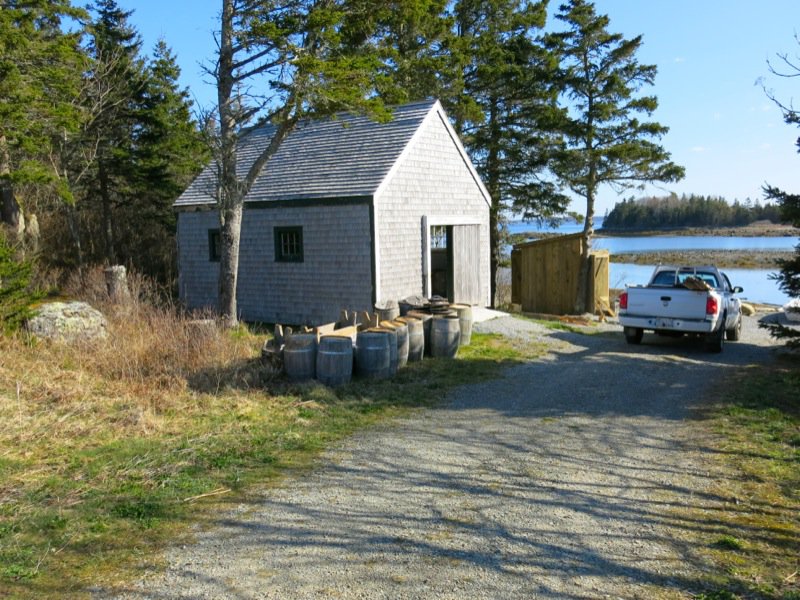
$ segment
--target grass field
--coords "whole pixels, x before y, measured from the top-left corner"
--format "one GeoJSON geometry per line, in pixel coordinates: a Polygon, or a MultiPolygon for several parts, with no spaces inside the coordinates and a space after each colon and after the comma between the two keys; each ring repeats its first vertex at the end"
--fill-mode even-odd
{"type": "Polygon", "coordinates": [[[741,372],[725,386],[714,405],[703,415],[715,447],[714,458],[730,475],[719,480],[710,492],[730,500],[728,508],[720,513],[695,516],[714,524],[719,533],[712,538],[698,541],[716,570],[708,578],[709,593],[698,596],[698,600],[766,599],[773,600],[800,600],[800,362],[795,358],[786,358],[771,366],[754,366],[741,372]]]}
{"type": "Polygon", "coordinates": [[[292,385],[281,377],[270,376],[258,359],[265,336],[243,328],[229,332],[216,330],[197,337],[189,322],[167,307],[156,308],[144,303],[118,311],[104,307],[110,318],[108,340],[76,346],[37,342],[22,335],[0,338],[0,526],[0,597],[81,597],[88,584],[125,580],[132,568],[157,556],[157,549],[186,535],[190,524],[200,522],[224,503],[240,502],[258,488],[312,463],[322,449],[356,430],[440,401],[450,388],[496,376],[502,365],[534,357],[536,348],[516,347],[496,336],[474,335],[472,345],[461,350],[457,359],[426,360],[407,366],[393,380],[356,382],[335,390],[316,384],[292,385]]]}

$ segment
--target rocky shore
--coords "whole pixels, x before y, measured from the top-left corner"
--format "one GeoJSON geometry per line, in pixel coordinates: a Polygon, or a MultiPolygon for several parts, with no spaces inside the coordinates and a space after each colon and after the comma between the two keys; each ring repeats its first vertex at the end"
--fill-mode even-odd
{"type": "Polygon", "coordinates": [[[678,251],[653,251],[622,253],[611,255],[611,261],[617,263],[640,264],[648,265],[661,264],[694,265],[710,264],[725,269],[735,268],[748,269],[779,269],[777,261],[784,259],[790,259],[793,255],[792,251],[760,250],[680,250],[678,251]]]}

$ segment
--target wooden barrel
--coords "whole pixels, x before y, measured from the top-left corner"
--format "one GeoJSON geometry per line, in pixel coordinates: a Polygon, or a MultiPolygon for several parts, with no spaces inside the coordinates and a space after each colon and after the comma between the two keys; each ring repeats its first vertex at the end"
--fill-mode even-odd
{"type": "Polygon", "coordinates": [[[465,304],[452,304],[451,308],[455,310],[458,315],[460,326],[460,346],[466,346],[470,344],[471,338],[473,320],[472,313],[472,306],[465,304]]]}
{"type": "Polygon", "coordinates": [[[400,311],[398,303],[395,301],[383,301],[375,304],[375,313],[378,317],[379,322],[385,320],[390,321],[400,316],[400,311]]]}
{"type": "Polygon", "coordinates": [[[460,338],[460,324],[457,315],[453,316],[434,316],[432,320],[431,331],[432,356],[437,357],[441,357],[452,358],[456,356],[458,350],[460,338]]]}
{"type": "Polygon", "coordinates": [[[389,338],[390,362],[390,376],[394,376],[397,372],[398,368],[398,338],[396,329],[385,328],[381,328],[389,338]]]}
{"type": "Polygon", "coordinates": [[[424,352],[429,355],[431,355],[431,333],[432,315],[428,313],[417,311],[411,311],[406,315],[420,320],[423,326],[424,345],[424,352]]]}
{"type": "Polygon", "coordinates": [[[398,368],[406,367],[409,357],[409,331],[407,323],[399,318],[391,322],[395,328],[397,335],[398,368]]]}
{"type": "Polygon", "coordinates": [[[391,376],[391,357],[390,346],[392,340],[385,330],[372,328],[357,333],[355,353],[355,368],[357,376],[373,379],[384,379],[391,376]]]}
{"type": "Polygon", "coordinates": [[[408,340],[409,344],[408,353],[408,361],[413,362],[422,360],[424,352],[425,346],[424,329],[422,320],[409,316],[404,317],[400,317],[399,320],[405,322],[408,328],[408,340]]]}
{"type": "Polygon", "coordinates": [[[294,334],[286,340],[283,351],[284,368],[289,379],[293,381],[304,381],[314,379],[316,370],[317,339],[316,334],[294,334]]]}
{"type": "Polygon", "coordinates": [[[320,338],[317,351],[316,368],[316,378],[322,383],[329,386],[336,386],[345,384],[351,381],[353,366],[353,344],[350,336],[326,335],[320,338]]]}

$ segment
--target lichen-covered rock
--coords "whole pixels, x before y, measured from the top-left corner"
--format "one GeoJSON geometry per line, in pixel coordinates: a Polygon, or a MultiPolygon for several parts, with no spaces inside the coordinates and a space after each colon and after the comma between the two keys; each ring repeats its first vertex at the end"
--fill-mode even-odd
{"type": "Polygon", "coordinates": [[[784,305],[783,306],[783,310],[786,316],[787,320],[793,323],[800,323],[800,299],[796,298],[791,300],[784,305]]]}
{"type": "Polygon", "coordinates": [[[27,330],[36,337],[69,342],[102,338],[107,337],[107,322],[103,314],[84,302],[52,302],[37,308],[33,317],[29,319],[26,325],[27,330]]]}

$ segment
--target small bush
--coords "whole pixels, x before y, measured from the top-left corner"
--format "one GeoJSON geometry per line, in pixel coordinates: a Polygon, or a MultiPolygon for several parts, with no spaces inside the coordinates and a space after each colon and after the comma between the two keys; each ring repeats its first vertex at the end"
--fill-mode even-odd
{"type": "Polygon", "coordinates": [[[18,329],[30,313],[29,307],[39,296],[30,290],[30,283],[32,272],[32,262],[18,259],[15,249],[9,244],[4,235],[0,231],[0,327],[7,332],[18,329]]]}
{"type": "Polygon", "coordinates": [[[713,546],[719,549],[733,551],[738,551],[743,550],[743,543],[738,539],[733,536],[727,535],[723,535],[718,539],[714,542],[713,546]]]}

